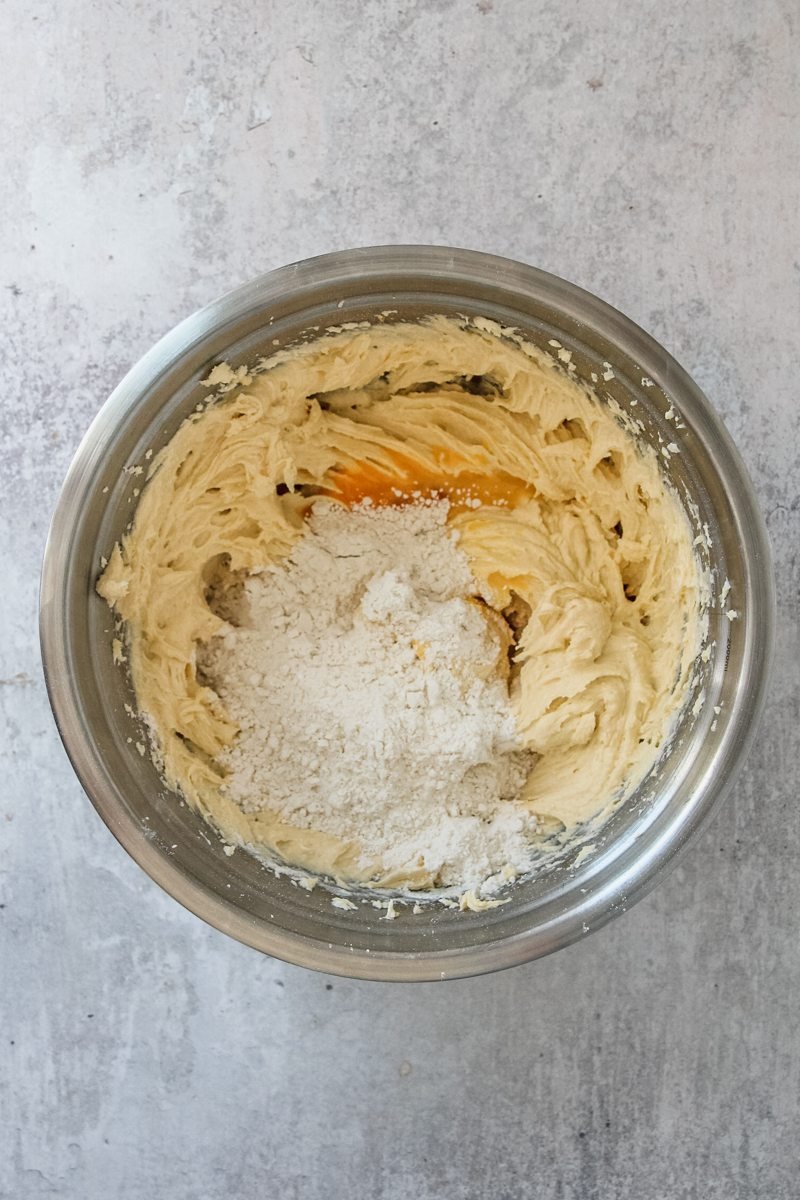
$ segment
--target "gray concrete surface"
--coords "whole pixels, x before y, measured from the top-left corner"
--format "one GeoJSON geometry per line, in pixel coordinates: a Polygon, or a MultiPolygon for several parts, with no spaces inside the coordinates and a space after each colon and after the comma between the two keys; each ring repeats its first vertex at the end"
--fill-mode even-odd
{"type": "Polygon", "coordinates": [[[366,1196],[377,1200],[783,1198],[800,1196],[796,1151],[800,1099],[798,729],[798,185],[798,9],[792,0],[654,2],[364,0],[96,4],[9,0],[1,13],[3,66],[0,286],[2,313],[2,569],[0,859],[0,1196],[5,1200],[222,1200],[271,1196],[316,1200],[366,1196]],[[158,891],[116,845],[83,796],[57,739],[42,685],[35,627],[37,578],[48,516],[77,439],[120,375],[160,334],[192,309],[258,271],[304,256],[353,244],[415,240],[467,245],[535,262],[599,293],[649,329],[691,370],[723,413],[749,464],[774,538],[780,598],[778,656],[766,721],[734,796],[677,869],[651,897],[609,927],[550,959],[492,978],[407,989],[326,979],[258,956],[203,925],[158,891]]]}

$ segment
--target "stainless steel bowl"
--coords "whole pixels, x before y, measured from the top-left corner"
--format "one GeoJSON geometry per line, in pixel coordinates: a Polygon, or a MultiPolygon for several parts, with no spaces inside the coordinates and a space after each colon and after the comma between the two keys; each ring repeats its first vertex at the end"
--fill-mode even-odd
{"type": "Polygon", "coordinates": [[[301,965],[344,975],[385,980],[427,980],[489,972],[544,955],[597,928],[646,892],[726,793],[751,741],[762,705],[773,641],[774,589],[766,530],[744,467],[719,417],[690,377],[661,346],[620,313],[581,289],[530,266],[470,251],[403,246],[358,249],[304,261],[261,276],[190,317],[160,341],[126,376],[100,411],[75,454],[54,515],[43,566],[40,619],[43,657],[50,699],[64,744],[85,790],[113,834],[147,873],[182,904],[222,931],[264,952],[301,965]],[[714,650],[702,673],[706,699],[696,716],[688,705],[666,757],[612,817],[588,855],[572,849],[511,891],[511,903],[476,915],[428,905],[416,916],[406,907],[394,922],[383,921],[369,904],[347,912],[333,908],[325,888],[307,893],[240,850],[229,858],[218,835],[188,806],[166,789],[148,757],[141,757],[126,706],[134,703],[130,682],[112,660],[109,611],[94,591],[100,563],[132,519],[139,480],[125,470],[162,445],[206,393],[199,384],[215,362],[245,363],[316,328],[368,318],[390,309],[402,320],[433,313],[481,315],[518,328],[540,346],[555,338],[572,350],[579,377],[601,376],[609,362],[615,378],[601,387],[626,407],[634,399],[650,440],[679,441],[681,452],[664,465],[680,496],[696,505],[709,533],[708,566],[718,580],[732,583],[728,602],[741,616],[731,622],[715,607],[710,614],[714,650]],[[686,428],[677,434],[663,414],[672,405],[686,428]]]}

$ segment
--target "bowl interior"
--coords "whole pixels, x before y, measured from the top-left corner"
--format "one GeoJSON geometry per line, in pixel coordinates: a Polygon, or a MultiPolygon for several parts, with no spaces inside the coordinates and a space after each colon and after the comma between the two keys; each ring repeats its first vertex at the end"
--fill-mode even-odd
{"type": "Polygon", "coordinates": [[[76,456],[51,530],[42,587],[42,631],[48,686],[63,739],[85,787],[107,824],[142,866],[182,903],[227,932],[263,950],[312,967],[374,978],[435,978],[507,966],[562,945],[623,909],[656,869],[669,860],[724,788],[757,710],[769,639],[769,569],[762,527],[735,450],[697,389],[670,356],[620,314],[552,277],[510,263],[491,271],[472,263],[472,279],[449,264],[389,267],[374,256],[366,262],[303,265],[266,276],[185,322],[138,364],[103,408],[76,456]],[[680,450],[664,466],[695,527],[707,529],[698,551],[717,591],[726,577],[732,586],[726,605],[742,615],[731,622],[715,603],[709,611],[710,659],[702,664],[667,753],[602,828],[543,860],[531,878],[512,885],[509,904],[477,915],[426,903],[418,915],[405,905],[391,922],[367,902],[348,912],[333,908],[327,886],[307,892],[239,848],[229,857],[217,832],[165,785],[145,752],[129,677],[112,659],[113,617],[94,589],[102,561],[132,520],[143,478],[132,470],[167,442],[185,417],[208,395],[201,383],[215,363],[248,364],[280,347],[346,321],[369,320],[389,311],[388,320],[416,320],[428,314],[484,316],[517,329],[544,350],[552,339],[571,349],[578,379],[599,378],[598,394],[639,417],[652,444],[679,442],[680,450]]]}

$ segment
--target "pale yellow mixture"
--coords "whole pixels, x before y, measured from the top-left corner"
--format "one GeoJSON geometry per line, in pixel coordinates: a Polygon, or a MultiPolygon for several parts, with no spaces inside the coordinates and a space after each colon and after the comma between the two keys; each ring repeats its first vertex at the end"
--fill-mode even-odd
{"type": "MultiPolygon", "coordinates": [[[[131,531],[115,549],[97,588],[125,622],[131,670],[140,710],[149,720],[167,779],[232,839],[261,846],[310,871],[352,878],[358,849],[320,832],[282,825],[266,811],[246,815],[221,793],[218,755],[238,734],[215,693],[197,679],[197,648],[224,625],[206,601],[220,574],[254,569],[284,557],[304,531],[310,496],[319,491],[351,504],[368,495],[377,503],[398,502],[397,492],[447,495],[462,549],[497,610],[511,610],[523,623],[510,684],[514,713],[524,744],[539,755],[522,796],[545,832],[572,828],[608,810],[651,766],[684,699],[699,639],[699,581],[690,528],[676,498],[664,485],[653,451],[642,452],[615,416],[550,358],[484,322],[464,323],[439,317],[422,324],[381,324],[334,333],[275,356],[184,424],[152,464],[131,531]]],[[[431,880],[412,874],[391,883],[424,888],[431,880]]]]}

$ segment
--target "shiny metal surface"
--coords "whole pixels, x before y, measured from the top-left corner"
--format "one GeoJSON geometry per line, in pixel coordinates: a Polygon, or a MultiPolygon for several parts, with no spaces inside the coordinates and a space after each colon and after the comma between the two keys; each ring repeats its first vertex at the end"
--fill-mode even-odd
{"type": "Polygon", "coordinates": [[[398,980],[440,979],[500,969],[548,953],[595,929],[644,894],[724,796],[750,744],[763,701],[773,639],[774,591],[767,536],[748,478],[730,438],[706,398],[668,352],[616,310],[563,280],[509,260],[439,247],[363,248],[305,261],[262,276],[190,317],[159,342],[126,376],[96,418],[75,455],[53,519],[42,574],[40,620],[43,656],[50,698],[64,744],[88,795],[115,836],[147,873],[181,903],[214,926],[259,950],[308,967],[363,978],[398,980]],[[216,361],[248,362],[312,328],[371,317],[388,309],[409,320],[431,312],[480,314],[518,328],[540,345],[554,337],[572,350],[579,377],[602,376],[605,361],[615,369],[607,391],[625,407],[633,397],[650,439],[675,440],[674,426],[663,417],[672,404],[686,425],[668,469],[680,495],[695,504],[710,533],[709,567],[732,584],[728,604],[741,614],[732,622],[714,609],[710,629],[716,645],[704,672],[705,701],[696,718],[687,710],[666,758],[614,815],[579,865],[575,850],[513,889],[511,903],[486,913],[464,914],[436,907],[386,923],[368,904],[348,913],[332,908],[326,889],[305,893],[240,851],[228,858],[212,829],[165,787],[148,759],[137,752],[135,732],[124,706],[133,702],[128,680],[111,660],[110,613],[93,589],[101,563],[135,512],[136,478],[124,470],[164,444],[205,393],[199,383],[216,361]]]}

